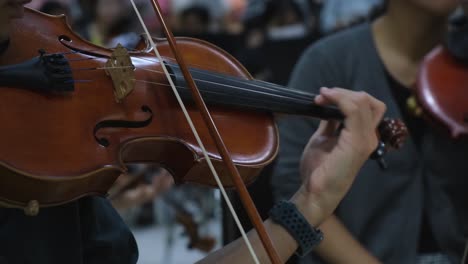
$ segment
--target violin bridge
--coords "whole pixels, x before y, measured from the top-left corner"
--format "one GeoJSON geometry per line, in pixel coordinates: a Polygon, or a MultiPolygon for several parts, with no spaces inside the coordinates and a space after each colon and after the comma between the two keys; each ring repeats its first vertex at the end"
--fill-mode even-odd
{"type": "Polygon", "coordinates": [[[135,67],[132,63],[131,59],[126,49],[122,45],[118,44],[111,56],[111,58],[106,62],[106,66],[105,70],[108,76],[112,79],[114,88],[114,95],[116,102],[120,103],[125,98],[132,92],[135,86],[135,67]]]}

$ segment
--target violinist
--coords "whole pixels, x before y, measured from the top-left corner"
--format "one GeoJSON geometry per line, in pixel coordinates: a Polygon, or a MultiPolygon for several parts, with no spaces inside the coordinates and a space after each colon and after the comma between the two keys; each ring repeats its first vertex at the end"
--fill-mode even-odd
{"type": "MultiPolygon", "coordinates": [[[[466,156],[468,145],[463,141],[457,142],[425,121],[422,116],[418,116],[411,103],[419,67],[425,55],[436,46],[445,42],[449,17],[461,3],[456,0],[387,0],[382,7],[382,13],[374,20],[343,31],[320,41],[307,50],[296,67],[289,87],[315,93],[315,87],[326,86],[348,87],[354,90],[363,90],[386,103],[390,116],[401,116],[408,126],[411,138],[400,152],[389,154],[387,158],[388,168],[385,172],[373,163],[365,164],[352,188],[332,216],[321,226],[326,238],[313,255],[303,259],[304,263],[415,263],[460,263],[463,255],[467,236],[466,205],[468,198],[466,190],[466,156]]],[[[285,118],[279,123],[281,148],[277,165],[272,180],[273,191],[275,199],[283,199],[292,195],[301,182],[298,169],[303,146],[307,143],[308,135],[318,127],[315,122],[305,118],[285,118]]]]}
{"type": "MultiPolygon", "coordinates": [[[[108,201],[101,197],[89,197],[60,206],[44,209],[35,217],[26,216],[21,210],[0,208],[0,263],[46,263],[50,264],[61,263],[136,263],[138,256],[137,246],[132,235],[108,201]]],[[[317,226],[331,213],[347,191],[357,172],[377,144],[376,127],[382,118],[385,108],[383,103],[364,93],[358,93],[338,88],[332,89],[323,88],[315,100],[316,104],[323,105],[335,104],[345,115],[344,127],[339,134],[335,132],[339,126],[335,121],[323,122],[317,133],[312,137],[304,151],[301,164],[301,174],[305,182],[287,204],[288,208],[295,208],[293,217],[299,217],[304,225],[299,231],[317,236],[313,241],[320,242],[320,233],[311,227],[317,226]]],[[[308,250],[317,243],[306,245],[304,240],[295,240],[285,227],[267,219],[265,225],[283,262],[297,250],[300,241],[302,250],[308,250]]],[[[0,0],[0,33],[3,53],[16,48],[9,45],[8,37],[11,30],[10,25],[12,19],[19,19],[24,12],[23,7],[27,0],[0,0]]],[[[252,261],[242,240],[238,240],[207,257],[203,262],[210,263],[248,263],[252,261]]],[[[249,237],[262,263],[267,263],[268,259],[259,240],[256,231],[251,231],[249,237]]],[[[279,218],[286,216],[280,211],[276,211],[279,218]]]]}

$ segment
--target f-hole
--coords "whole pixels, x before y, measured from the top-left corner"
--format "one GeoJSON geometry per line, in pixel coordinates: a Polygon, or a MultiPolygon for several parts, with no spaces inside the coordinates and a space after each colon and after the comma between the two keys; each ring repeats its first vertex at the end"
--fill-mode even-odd
{"type": "Polygon", "coordinates": [[[145,120],[141,121],[121,120],[105,120],[100,122],[95,125],[94,130],[94,135],[95,139],[100,145],[107,148],[110,144],[109,140],[103,137],[98,137],[97,134],[101,129],[110,128],[142,128],[147,126],[152,123],[153,115],[153,111],[147,106],[145,105],[141,107],[142,112],[149,113],[149,117],[145,120]]]}
{"type": "Polygon", "coordinates": [[[75,43],[73,41],[69,36],[65,35],[60,35],[59,37],[58,35],[58,40],[61,44],[69,49],[74,51],[75,53],[88,55],[89,56],[107,58],[109,57],[104,53],[98,53],[104,51],[106,51],[107,50],[97,47],[93,50],[84,50],[79,47],[74,47],[75,43]]]}

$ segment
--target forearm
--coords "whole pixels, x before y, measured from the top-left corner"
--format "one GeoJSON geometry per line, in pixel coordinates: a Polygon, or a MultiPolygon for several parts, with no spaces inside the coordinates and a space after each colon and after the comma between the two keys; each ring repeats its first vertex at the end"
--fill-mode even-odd
{"type": "Polygon", "coordinates": [[[324,234],[324,239],[318,246],[315,251],[326,263],[334,264],[347,263],[345,264],[362,263],[380,263],[378,259],[376,258],[356,240],[336,216],[332,215],[321,224],[320,228],[324,234]]]}
{"type": "MultiPolygon", "coordinates": [[[[382,118],[385,108],[384,104],[364,93],[357,93],[338,88],[332,89],[322,88],[320,95],[315,98],[315,102],[320,105],[333,104],[337,105],[347,118],[345,122],[345,127],[341,131],[337,142],[336,130],[339,126],[339,122],[322,122],[317,131],[307,144],[302,155],[299,168],[300,175],[304,182],[291,200],[296,206],[298,210],[311,226],[315,227],[321,224],[325,219],[331,215],[350,187],[357,173],[377,145],[378,141],[375,133],[375,129],[382,118]]],[[[266,230],[280,258],[284,262],[291,256],[298,246],[297,242],[293,238],[284,228],[267,219],[265,223],[266,230]]],[[[205,263],[249,263],[253,262],[243,241],[238,240],[214,253],[201,262],[205,263]]],[[[249,236],[255,251],[258,255],[260,263],[269,263],[269,259],[263,248],[260,240],[255,231],[250,231],[249,236]]],[[[349,250],[351,251],[359,245],[356,241],[349,250]]],[[[346,240],[342,240],[339,245],[347,245],[346,240]]],[[[328,239],[333,242],[336,240],[332,237],[328,239]]],[[[358,263],[366,263],[365,260],[358,263]]]]}
{"type": "MultiPolygon", "coordinates": [[[[240,263],[245,264],[254,262],[243,239],[241,237],[235,241],[211,254],[198,263],[240,263]]],[[[298,246],[296,241],[282,226],[275,224],[272,220],[268,219],[263,223],[275,249],[284,264],[294,253],[298,246]]],[[[315,208],[311,199],[297,194],[290,200],[296,205],[298,209],[312,226],[318,226],[324,218],[319,208],[315,208]]],[[[249,241],[250,241],[258,258],[260,263],[270,263],[270,260],[256,231],[252,229],[248,234],[249,241]]]]}
{"type": "MultiPolygon", "coordinates": [[[[255,263],[243,239],[240,238],[205,258],[199,263],[240,263],[244,264],[251,263],[255,263]]],[[[268,220],[263,223],[271,239],[276,251],[280,257],[283,263],[294,253],[298,246],[296,241],[280,226],[274,223],[270,220],[268,220]]],[[[262,263],[270,263],[269,258],[262,244],[256,231],[252,230],[248,233],[248,237],[261,264],[262,263]]]]}

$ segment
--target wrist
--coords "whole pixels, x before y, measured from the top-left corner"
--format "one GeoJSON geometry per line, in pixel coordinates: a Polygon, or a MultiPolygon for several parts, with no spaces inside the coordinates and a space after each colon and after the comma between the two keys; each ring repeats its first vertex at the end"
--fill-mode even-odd
{"type": "Polygon", "coordinates": [[[295,203],[282,200],[275,204],[272,208],[269,213],[271,220],[284,228],[297,243],[298,248],[295,253],[299,256],[303,257],[313,250],[323,239],[323,234],[320,230],[313,226],[311,224],[305,216],[300,212],[295,203]]]}
{"type": "Polygon", "coordinates": [[[303,185],[296,193],[290,200],[290,202],[294,203],[301,214],[304,216],[311,226],[317,227],[325,220],[326,216],[323,209],[319,205],[317,197],[310,193],[305,190],[303,185]]]}

